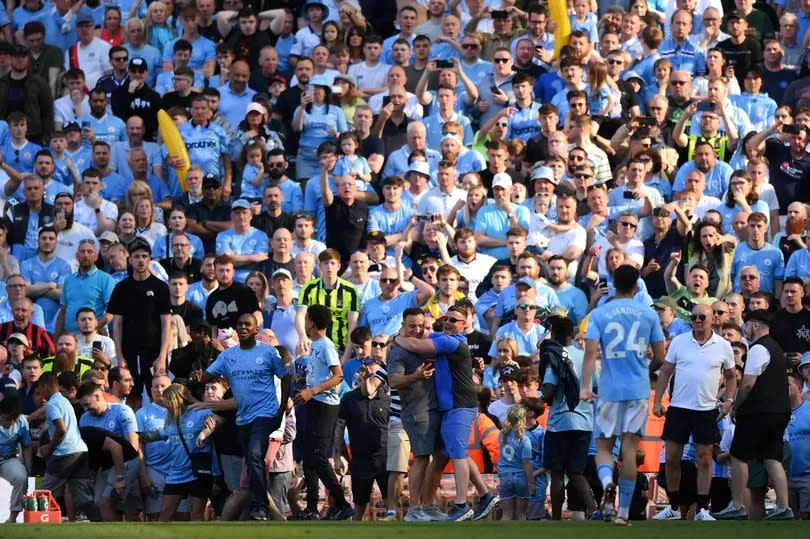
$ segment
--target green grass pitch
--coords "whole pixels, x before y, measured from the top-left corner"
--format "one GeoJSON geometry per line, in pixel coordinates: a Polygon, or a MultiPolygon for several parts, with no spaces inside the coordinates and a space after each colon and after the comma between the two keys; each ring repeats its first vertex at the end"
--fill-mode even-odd
{"type": "Polygon", "coordinates": [[[556,538],[580,537],[590,539],[694,539],[701,536],[713,539],[792,539],[807,536],[810,524],[798,521],[778,522],[636,522],[629,528],[619,528],[614,525],[601,522],[509,522],[487,521],[463,523],[413,523],[361,522],[331,523],[310,522],[264,523],[241,522],[181,523],[129,523],[34,525],[0,525],[0,536],[4,539],[39,539],[53,537],[60,539],[224,539],[271,537],[289,539],[472,539],[523,539],[541,536],[556,538]]]}

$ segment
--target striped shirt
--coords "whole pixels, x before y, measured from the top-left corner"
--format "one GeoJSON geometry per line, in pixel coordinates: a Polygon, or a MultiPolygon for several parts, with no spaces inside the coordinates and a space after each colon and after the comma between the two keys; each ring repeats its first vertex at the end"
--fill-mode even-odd
{"type": "Polygon", "coordinates": [[[388,376],[387,372],[383,366],[380,366],[375,373],[375,375],[382,380],[389,389],[390,394],[389,411],[389,420],[397,423],[401,423],[401,412],[402,410],[401,399],[398,391],[390,387],[388,376]]]}
{"type": "Polygon", "coordinates": [[[325,288],[322,278],[317,278],[306,283],[301,290],[298,302],[298,306],[323,305],[330,309],[332,315],[332,319],[326,331],[326,335],[335,345],[341,352],[348,343],[348,314],[360,312],[360,297],[355,286],[346,280],[338,278],[335,288],[331,289],[325,288]]]}

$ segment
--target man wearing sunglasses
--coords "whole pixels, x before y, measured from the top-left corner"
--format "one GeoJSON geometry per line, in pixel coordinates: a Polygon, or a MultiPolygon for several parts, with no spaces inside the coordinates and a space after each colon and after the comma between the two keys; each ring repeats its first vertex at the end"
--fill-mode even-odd
{"type": "Polygon", "coordinates": [[[144,132],[143,138],[147,140],[154,140],[157,127],[157,112],[160,107],[161,96],[145,82],[148,75],[148,67],[147,62],[143,57],[135,56],[129,60],[128,75],[128,83],[119,87],[112,92],[110,100],[113,114],[126,122],[133,116],[139,116],[143,121],[144,132]]]}
{"type": "MultiPolygon", "coordinates": [[[[466,499],[471,475],[481,497],[475,518],[483,518],[497,502],[498,498],[490,493],[480,480],[480,475],[476,466],[468,455],[467,450],[471,428],[476,416],[477,404],[476,387],[472,377],[472,361],[464,332],[467,317],[463,307],[452,306],[442,319],[445,332],[432,334],[427,338],[396,336],[394,342],[408,352],[435,359],[435,382],[439,409],[442,413],[441,436],[444,443],[443,458],[438,454],[433,472],[440,475],[448,459],[453,461],[456,492],[454,504],[447,516],[447,521],[458,521],[467,520],[474,516],[474,511],[466,499]]],[[[422,501],[426,501],[424,494],[422,501]]]]}
{"type": "Polygon", "coordinates": [[[734,355],[730,344],[712,329],[714,305],[694,305],[691,312],[692,332],[676,336],[671,342],[657,381],[653,412],[658,418],[667,415],[661,438],[666,441],[666,454],[665,473],[670,504],[653,518],[659,520],[681,517],[681,506],[689,506],[693,500],[682,499],[679,495],[681,488],[681,462],[685,445],[693,439],[696,447],[697,475],[697,512],[694,520],[715,520],[709,513],[709,493],[712,477],[712,450],[715,444],[720,442],[721,436],[717,422],[730,411],[737,384],[734,355]],[[663,408],[662,399],[674,375],[674,384],[668,409],[663,408]],[[722,381],[726,388],[727,399],[718,407],[717,389],[722,381]]]}
{"type": "Polygon", "coordinates": [[[537,314],[538,307],[534,299],[536,296],[534,280],[528,277],[523,277],[517,283],[516,289],[520,288],[528,292],[515,307],[515,320],[500,327],[495,333],[488,355],[497,361],[497,350],[496,343],[505,338],[511,338],[516,341],[519,355],[532,355],[536,349],[537,345],[546,335],[546,331],[542,325],[536,323],[535,318],[537,314]]]}

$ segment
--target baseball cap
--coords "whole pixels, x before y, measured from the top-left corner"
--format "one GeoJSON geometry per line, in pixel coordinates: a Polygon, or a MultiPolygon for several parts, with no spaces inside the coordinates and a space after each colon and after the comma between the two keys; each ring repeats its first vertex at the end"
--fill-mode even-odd
{"type": "Polygon", "coordinates": [[[270,85],[274,82],[278,82],[282,83],[286,85],[287,81],[283,76],[279,74],[276,74],[272,76],[270,80],[270,85]]]}
{"type": "Polygon", "coordinates": [[[757,309],[748,313],[745,319],[746,322],[751,321],[755,321],[771,326],[773,322],[772,315],[767,310],[763,309],[757,309]]]}
{"type": "Polygon", "coordinates": [[[492,188],[498,187],[506,189],[511,189],[512,185],[512,179],[508,174],[504,173],[496,173],[492,179],[492,188]]]}
{"type": "Polygon", "coordinates": [[[659,308],[670,308],[674,310],[677,306],[676,302],[673,297],[667,296],[662,296],[653,303],[653,306],[659,308]]]}
{"type": "Polygon", "coordinates": [[[8,337],[7,342],[12,340],[16,340],[22,344],[27,348],[31,347],[29,341],[24,334],[17,332],[12,334],[8,337]]]}
{"type": "Polygon", "coordinates": [[[797,365],[797,369],[799,370],[804,366],[810,364],[810,352],[806,352],[802,354],[799,364],[797,365]]]}
{"type": "Polygon", "coordinates": [[[257,112],[265,116],[267,115],[267,111],[265,107],[259,103],[255,102],[252,102],[247,105],[246,109],[245,114],[246,115],[251,112],[257,112]]]}
{"type": "Polygon", "coordinates": [[[210,173],[209,173],[204,176],[202,184],[203,187],[210,186],[214,186],[218,187],[222,184],[218,176],[210,173]]]}
{"type": "Polygon", "coordinates": [[[310,6],[317,6],[322,8],[324,13],[323,14],[323,20],[325,21],[329,13],[329,9],[326,4],[318,0],[310,0],[305,3],[304,8],[303,7],[305,13],[310,6]]]}
{"type": "Polygon", "coordinates": [[[11,54],[15,56],[23,56],[28,54],[30,49],[27,45],[23,44],[14,44],[11,49],[11,54]]]}
{"type": "Polygon", "coordinates": [[[409,173],[413,172],[421,174],[429,178],[430,176],[430,169],[429,164],[425,161],[416,160],[411,163],[408,171],[409,173]]]}
{"type": "Polygon", "coordinates": [[[509,379],[518,380],[520,377],[520,373],[518,368],[512,365],[506,365],[499,370],[501,380],[502,379],[509,379]]]}
{"type": "Polygon", "coordinates": [[[382,231],[378,230],[373,231],[368,233],[366,237],[366,241],[369,242],[382,243],[386,243],[385,235],[382,231]]]}
{"type": "Polygon", "coordinates": [[[3,40],[4,41],[0,41],[0,54],[11,54],[12,50],[13,50],[13,46],[10,42],[3,40]]]}
{"type": "Polygon", "coordinates": [[[272,279],[275,279],[277,277],[285,277],[291,280],[292,280],[292,276],[290,272],[290,271],[284,268],[280,268],[276,270],[275,270],[272,275],[272,279]]]}
{"type": "Polygon", "coordinates": [[[627,81],[631,81],[629,80],[635,79],[639,80],[642,84],[644,84],[644,80],[640,75],[640,74],[635,71],[629,70],[631,71],[626,71],[622,76],[622,80],[627,81]]]}
{"type": "Polygon", "coordinates": [[[202,319],[198,319],[189,326],[192,331],[202,331],[209,335],[210,335],[212,327],[208,322],[202,319]]]}
{"type": "Polygon", "coordinates": [[[558,186],[559,181],[555,179],[553,171],[550,167],[542,166],[535,169],[532,174],[531,179],[532,182],[543,179],[547,180],[553,184],[558,186]]]}
{"type": "Polygon", "coordinates": [[[80,12],[76,19],[76,23],[77,25],[81,24],[90,23],[96,24],[93,17],[92,14],[85,12],[80,12]]]}
{"type": "Polygon", "coordinates": [[[76,122],[67,122],[63,127],[63,131],[66,133],[70,131],[81,131],[81,129],[78,123],[76,122]]]}
{"type": "Polygon", "coordinates": [[[745,13],[739,10],[735,10],[737,11],[733,11],[727,15],[727,20],[729,21],[733,19],[734,19],[746,20],[746,16],[745,13]]]}
{"type": "Polygon", "coordinates": [[[67,191],[61,191],[55,195],[54,200],[54,201],[60,198],[66,197],[71,199],[72,201],[74,198],[73,194],[67,191]]]}
{"type": "Polygon", "coordinates": [[[129,63],[129,70],[134,71],[145,71],[148,69],[148,65],[146,61],[141,57],[133,57],[129,63]]]}
{"type": "Polygon", "coordinates": [[[251,206],[249,202],[247,200],[243,199],[236,199],[231,205],[231,209],[233,210],[240,209],[251,210],[251,206]]]}
{"type": "Polygon", "coordinates": [[[120,239],[118,238],[117,234],[111,231],[104,231],[99,237],[99,241],[107,241],[113,244],[120,243],[120,239]]]}
{"type": "Polygon", "coordinates": [[[351,85],[356,87],[357,86],[357,82],[355,78],[351,75],[347,74],[341,74],[334,77],[334,81],[337,82],[338,80],[342,80],[347,82],[351,85]]]}
{"type": "Polygon", "coordinates": [[[136,237],[127,247],[127,249],[130,254],[138,250],[144,250],[151,254],[151,246],[148,241],[141,237],[136,237]]]}
{"type": "Polygon", "coordinates": [[[309,79],[309,85],[325,87],[330,90],[332,85],[328,78],[324,75],[315,75],[309,79]]]}
{"type": "Polygon", "coordinates": [[[517,281],[515,285],[521,284],[534,288],[536,287],[536,284],[534,280],[529,277],[523,277],[517,281]]]}

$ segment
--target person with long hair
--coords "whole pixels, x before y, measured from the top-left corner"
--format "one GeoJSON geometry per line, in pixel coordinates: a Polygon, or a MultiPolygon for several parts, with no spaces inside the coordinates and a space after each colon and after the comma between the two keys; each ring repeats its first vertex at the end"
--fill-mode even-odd
{"type": "Polygon", "coordinates": [[[485,369],[482,385],[491,389],[497,391],[500,374],[500,369],[506,365],[515,363],[515,359],[518,355],[518,349],[517,342],[513,339],[508,337],[500,339],[495,343],[497,356],[491,360],[489,368],[485,369]]]}
{"type": "Polygon", "coordinates": [[[321,37],[321,44],[326,46],[328,48],[337,43],[342,43],[344,40],[343,33],[337,22],[333,21],[326,21],[323,26],[321,37]]]}
{"type": "Polygon", "coordinates": [[[185,207],[179,205],[172,208],[169,213],[167,224],[168,233],[161,237],[157,238],[153,245],[152,257],[156,260],[173,256],[172,245],[172,239],[174,235],[180,232],[184,233],[188,238],[190,244],[189,255],[193,258],[202,259],[205,254],[201,238],[187,231],[187,219],[185,207]]]}
{"type": "Polygon", "coordinates": [[[136,222],[135,215],[129,211],[124,211],[119,216],[116,232],[120,241],[125,247],[135,239],[136,235],[136,222]]]}
{"type": "Polygon", "coordinates": [[[727,241],[727,237],[722,235],[720,224],[705,218],[696,226],[686,251],[687,261],[685,267],[690,268],[696,265],[705,266],[709,271],[709,285],[706,292],[712,297],[723,297],[732,291],[731,270],[734,249],[735,245],[727,241]]]}
{"type": "Polygon", "coordinates": [[[366,34],[365,31],[359,28],[351,28],[346,33],[346,43],[349,48],[350,56],[350,64],[356,64],[364,61],[363,48],[366,34]]]}
{"type": "Polygon", "coordinates": [[[269,283],[266,276],[260,271],[251,271],[246,278],[245,283],[255,294],[264,315],[265,319],[269,319],[266,313],[272,309],[269,283]]]}
{"type": "Polygon", "coordinates": [[[168,21],[171,14],[170,9],[166,3],[160,0],[156,0],[149,4],[146,18],[144,19],[145,31],[145,39],[148,44],[154,47],[159,51],[164,51],[166,45],[176,37],[176,33],[168,21]]]}
{"type": "Polygon", "coordinates": [[[151,247],[159,237],[167,235],[167,228],[161,223],[156,221],[154,217],[154,205],[151,198],[144,198],[139,199],[135,206],[136,229],[134,234],[147,240],[151,247]]]}
{"type": "Polygon", "coordinates": [[[188,495],[191,499],[190,521],[201,521],[212,486],[212,478],[196,474],[192,462],[192,454],[211,454],[212,443],[209,438],[220,422],[209,409],[191,408],[197,403],[185,385],[173,384],[162,393],[162,406],[168,411],[163,428],[142,437],[146,443],[165,439],[171,447],[172,464],[166,477],[160,514],[160,522],[171,521],[182,499],[188,495]]]}
{"type": "Polygon", "coordinates": [[[770,216],[770,211],[767,203],[759,199],[759,195],[754,187],[750,174],[744,170],[738,170],[732,173],[728,190],[725,196],[725,202],[715,209],[721,214],[723,225],[722,232],[725,234],[734,234],[733,223],[735,215],[740,212],[744,212],[748,214],[755,212],[759,212],[766,216],[770,216]]]}
{"type": "Polygon", "coordinates": [[[710,80],[717,79],[723,80],[727,85],[728,95],[735,95],[740,94],[740,87],[737,78],[733,76],[729,76],[729,64],[725,52],[716,48],[709,50],[706,56],[706,67],[707,71],[705,75],[694,78],[692,86],[692,96],[706,97],[708,94],[708,84],[710,80]]]}
{"type": "Polygon", "coordinates": [[[300,133],[299,148],[296,163],[296,173],[299,178],[311,178],[320,172],[321,166],[317,153],[317,149],[320,144],[327,141],[335,141],[338,134],[346,131],[348,127],[345,117],[341,108],[336,106],[330,106],[329,99],[331,92],[331,82],[325,76],[315,75],[310,79],[308,90],[301,93],[301,99],[300,106],[296,108],[292,121],[292,129],[300,133]]]}
{"type": "Polygon", "coordinates": [[[121,24],[122,20],[121,10],[118,6],[112,5],[105,8],[103,24],[101,30],[96,30],[98,37],[112,46],[121,46],[126,42],[126,37],[121,24]]]}
{"type": "Polygon", "coordinates": [[[500,448],[500,457],[498,463],[498,475],[500,483],[500,502],[502,509],[501,520],[525,520],[527,515],[528,498],[535,495],[534,472],[532,466],[532,447],[530,438],[526,435],[526,410],[522,405],[516,404],[508,410],[506,419],[501,423],[500,448]]]}
{"type": "Polygon", "coordinates": [[[9,240],[9,228],[8,223],[4,220],[0,220],[0,281],[5,281],[11,275],[20,274],[20,265],[17,257],[11,254],[11,246],[9,240]]]}
{"type": "Polygon", "coordinates": [[[362,93],[357,88],[357,83],[353,76],[345,74],[335,76],[334,81],[335,87],[341,89],[340,93],[335,92],[333,101],[336,105],[340,106],[349,125],[353,125],[354,114],[357,107],[366,103],[362,93]]]}
{"type": "Polygon", "coordinates": [[[468,228],[474,231],[476,218],[479,211],[487,202],[487,189],[482,185],[476,185],[467,191],[467,198],[464,206],[455,213],[454,225],[455,229],[468,228]]]}

